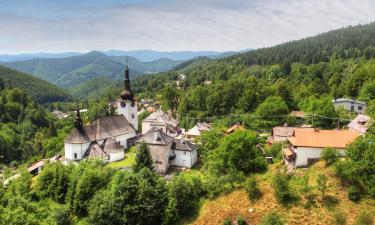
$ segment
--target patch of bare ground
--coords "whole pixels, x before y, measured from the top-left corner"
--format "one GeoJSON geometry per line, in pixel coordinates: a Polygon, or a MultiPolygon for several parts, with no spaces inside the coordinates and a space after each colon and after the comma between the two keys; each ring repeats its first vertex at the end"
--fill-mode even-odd
{"type": "Polygon", "coordinates": [[[332,168],[327,168],[323,162],[319,162],[306,169],[298,169],[295,173],[291,185],[297,196],[300,196],[298,200],[288,206],[284,206],[278,203],[273,194],[273,189],[271,185],[272,179],[272,175],[276,170],[280,168],[280,165],[273,165],[267,173],[258,176],[259,180],[259,184],[263,193],[262,197],[254,202],[250,202],[247,197],[247,193],[242,189],[237,189],[230,193],[205,202],[200,210],[199,215],[194,222],[188,223],[192,225],[221,225],[226,218],[234,220],[239,214],[246,218],[249,225],[259,224],[262,218],[270,212],[275,211],[283,217],[285,224],[292,225],[300,224],[313,225],[318,225],[335,224],[333,214],[338,210],[346,216],[348,225],[355,224],[355,219],[361,210],[369,210],[375,212],[375,201],[371,199],[364,199],[358,203],[354,203],[347,198],[347,192],[342,186],[339,181],[335,176],[332,168]],[[327,200],[323,201],[320,193],[315,188],[314,193],[316,195],[314,203],[310,207],[306,207],[307,201],[298,193],[301,187],[300,180],[306,174],[310,175],[310,185],[316,185],[316,178],[319,173],[323,173],[328,176],[329,188],[327,192],[327,200]]]}

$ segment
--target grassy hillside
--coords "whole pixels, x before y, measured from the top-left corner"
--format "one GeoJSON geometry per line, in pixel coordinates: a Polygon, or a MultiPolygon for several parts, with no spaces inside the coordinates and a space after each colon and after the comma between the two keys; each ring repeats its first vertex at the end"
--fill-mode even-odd
{"type": "Polygon", "coordinates": [[[70,96],[67,92],[60,88],[43,80],[34,77],[28,74],[20,72],[15,70],[0,66],[0,78],[4,80],[7,85],[11,85],[12,87],[16,87],[21,89],[25,91],[27,95],[32,97],[36,101],[40,103],[45,103],[59,101],[65,101],[70,100],[70,96]]]}
{"type": "Polygon", "coordinates": [[[68,89],[70,94],[74,97],[80,99],[91,99],[104,96],[106,94],[112,90],[116,90],[116,84],[118,85],[123,82],[117,82],[104,77],[98,77],[89,80],[85,82],[72,87],[68,89]]]}
{"type": "Polygon", "coordinates": [[[332,168],[326,168],[325,162],[319,162],[307,169],[298,169],[293,177],[291,184],[293,191],[297,193],[302,189],[302,179],[304,175],[308,175],[313,186],[316,186],[316,181],[318,174],[323,173],[328,176],[328,181],[329,187],[326,195],[329,196],[326,201],[322,201],[320,194],[315,188],[314,192],[315,200],[312,206],[306,208],[306,200],[301,197],[295,203],[285,207],[279,204],[276,200],[273,194],[274,190],[271,186],[273,176],[280,168],[280,164],[276,164],[270,167],[268,172],[257,176],[260,183],[260,188],[263,195],[260,199],[253,201],[249,201],[246,192],[241,188],[212,200],[206,200],[199,211],[195,219],[190,219],[182,224],[199,225],[213,225],[222,224],[227,217],[234,221],[240,215],[246,218],[248,224],[259,224],[263,217],[271,212],[277,212],[284,220],[286,225],[302,224],[301,225],[335,224],[334,214],[340,211],[349,224],[354,224],[357,217],[362,211],[369,210],[375,213],[375,201],[371,199],[364,199],[357,204],[347,199],[347,192],[336,177],[332,168]]]}

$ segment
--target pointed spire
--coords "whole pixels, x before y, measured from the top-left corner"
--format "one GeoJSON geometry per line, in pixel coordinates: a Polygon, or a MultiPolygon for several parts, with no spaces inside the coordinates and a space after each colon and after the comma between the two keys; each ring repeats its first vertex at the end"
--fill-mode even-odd
{"type": "Polygon", "coordinates": [[[75,127],[79,130],[81,130],[83,128],[83,124],[80,114],[80,110],[81,109],[77,108],[76,113],[75,123],[75,127]]]}
{"type": "Polygon", "coordinates": [[[121,94],[122,101],[123,100],[128,100],[132,101],[134,100],[134,96],[131,90],[129,74],[128,59],[129,58],[126,58],[126,62],[125,71],[124,76],[125,74],[124,81],[124,90],[121,94]]]}

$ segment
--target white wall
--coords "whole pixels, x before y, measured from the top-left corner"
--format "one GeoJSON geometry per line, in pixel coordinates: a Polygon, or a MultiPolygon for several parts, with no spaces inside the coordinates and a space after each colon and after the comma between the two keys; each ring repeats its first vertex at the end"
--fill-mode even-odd
{"type": "Polygon", "coordinates": [[[346,110],[350,112],[351,110],[351,106],[353,105],[354,107],[354,112],[359,113],[364,113],[366,109],[366,106],[361,104],[356,103],[354,102],[353,104],[350,102],[333,102],[333,103],[336,109],[337,108],[342,107],[346,110]],[[358,106],[362,106],[362,110],[358,109],[358,106]]]}
{"type": "Polygon", "coordinates": [[[197,150],[191,151],[173,150],[172,149],[172,153],[176,154],[176,158],[175,159],[171,161],[171,165],[181,167],[191,168],[197,161],[197,150]]]}
{"type": "Polygon", "coordinates": [[[127,140],[136,136],[136,132],[134,131],[132,132],[118,136],[114,137],[116,141],[119,141],[121,145],[125,146],[124,147],[124,149],[127,149],[127,147],[128,149],[127,140]]]}
{"type": "Polygon", "coordinates": [[[151,129],[156,127],[157,128],[161,129],[162,130],[166,133],[166,125],[162,123],[157,123],[153,122],[143,121],[142,124],[142,134],[144,134],[151,129]]]}
{"type": "MultiPolygon", "coordinates": [[[[299,148],[295,148],[296,155],[295,166],[298,167],[303,167],[308,166],[308,159],[320,159],[321,157],[321,153],[323,149],[324,148],[317,148],[301,147],[297,147],[299,148]]],[[[338,151],[341,156],[345,156],[346,154],[344,149],[339,149],[338,151]]]]}
{"type": "Polygon", "coordinates": [[[119,151],[121,152],[117,152],[109,153],[109,162],[112,162],[121,160],[125,158],[125,156],[124,151],[119,151]]]}
{"type": "Polygon", "coordinates": [[[117,114],[119,115],[123,115],[132,126],[136,129],[138,129],[138,124],[137,111],[138,113],[137,106],[137,102],[135,102],[134,106],[131,106],[131,101],[126,101],[126,106],[124,107],[121,106],[121,102],[119,100],[117,103],[117,114]]]}
{"type": "Polygon", "coordinates": [[[65,157],[69,159],[76,160],[81,160],[83,156],[88,148],[90,144],[90,142],[86,142],[88,143],[78,144],[65,143],[65,157]],[[77,154],[77,158],[74,158],[74,153],[76,153],[77,154]]]}

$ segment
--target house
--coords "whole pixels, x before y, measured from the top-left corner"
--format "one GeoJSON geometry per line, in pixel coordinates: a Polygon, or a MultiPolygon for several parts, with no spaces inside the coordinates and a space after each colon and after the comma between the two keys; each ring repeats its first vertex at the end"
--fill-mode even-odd
{"type": "Polygon", "coordinates": [[[274,143],[279,143],[284,142],[288,140],[288,137],[292,136],[293,133],[295,129],[314,129],[312,128],[293,127],[283,126],[277,126],[272,129],[271,136],[270,135],[267,139],[268,144],[272,145],[274,143]]]}
{"type": "Polygon", "coordinates": [[[174,138],[166,134],[163,130],[156,127],[153,127],[141,136],[135,140],[136,145],[139,147],[141,143],[146,143],[149,148],[150,153],[154,162],[154,168],[158,173],[165,174],[170,166],[170,161],[174,157],[171,152],[172,143],[173,143],[174,138]]]}
{"type": "Polygon", "coordinates": [[[197,146],[189,141],[183,139],[177,140],[175,139],[172,144],[171,148],[172,152],[172,155],[175,155],[174,159],[171,160],[170,163],[171,166],[181,167],[188,168],[192,168],[197,161],[198,155],[197,150],[197,146]]]}
{"type": "Polygon", "coordinates": [[[51,113],[59,119],[67,118],[68,116],[69,115],[63,112],[58,110],[55,110],[51,113]]]}
{"type": "Polygon", "coordinates": [[[227,135],[228,135],[238,130],[245,130],[245,128],[238,123],[233,126],[227,129],[226,134],[227,135]]]}
{"type": "Polygon", "coordinates": [[[136,145],[139,147],[142,143],[146,143],[149,148],[150,153],[154,162],[154,167],[159,174],[165,174],[171,166],[178,167],[191,168],[197,161],[197,146],[189,141],[181,139],[176,139],[172,137],[167,134],[161,129],[154,127],[144,134],[138,137],[135,141],[136,145]]]}
{"type": "Polygon", "coordinates": [[[358,101],[353,99],[342,98],[331,100],[335,108],[343,107],[346,110],[350,112],[359,113],[364,113],[366,109],[367,105],[365,102],[358,101]]]}
{"type": "Polygon", "coordinates": [[[186,137],[189,139],[193,139],[200,136],[202,132],[209,131],[211,129],[211,125],[205,122],[197,122],[197,125],[190,129],[186,132],[186,137]]]}
{"type": "Polygon", "coordinates": [[[129,71],[128,65],[125,69],[124,89],[121,93],[121,99],[117,100],[117,115],[97,119],[92,124],[84,125],[80,116],[80,111],[78,108],[76,113],[75,128],[65,140],[65,158],[69,160],[81,160],[84,158],[99,158],[111,162],[120,160],[124,158],[124,151],[128,146],[128,141],[136,136],[136,129],[138,125],[137,112],[137,100],[130,88],[129,71]]]}
{"type": "Polygon", "coordinates": [[[362,135],[366,133],[370,125],[370,117],[362,114],[358,114],[360,115],[357,115],[355,119],[354,119],[349,123],[347,127],[351,131],[357,132],[362,135]]]}
{"type": "Polygon", "coordinates": [[[160,110],[157,110],[150,115],[142,121],[142,134],[146,133],[153,128],[157,128],[161,129],[165,133],[171,136],[177,136],[181,131],[178,127],[179,124],[178,120],[177,120],[160,110]]]}
{"type": "Polygon", "coordinates": [[[288,149],[284,149],[284,155],[286,160],[290,162],[292,159],[294,162],[294,167],[300,167],[307,166],[313,161],[320,159],[322,150],[326,147],[331,147],[337,149],[340,155],[345,155],[345,150],[346,146],[354,141],[359,135],[357,132],[346,130],[320,130],[316,128],[314,129],[294,129],[292,136],[288,137],[288,140],[290,144],[288,149]]]}

